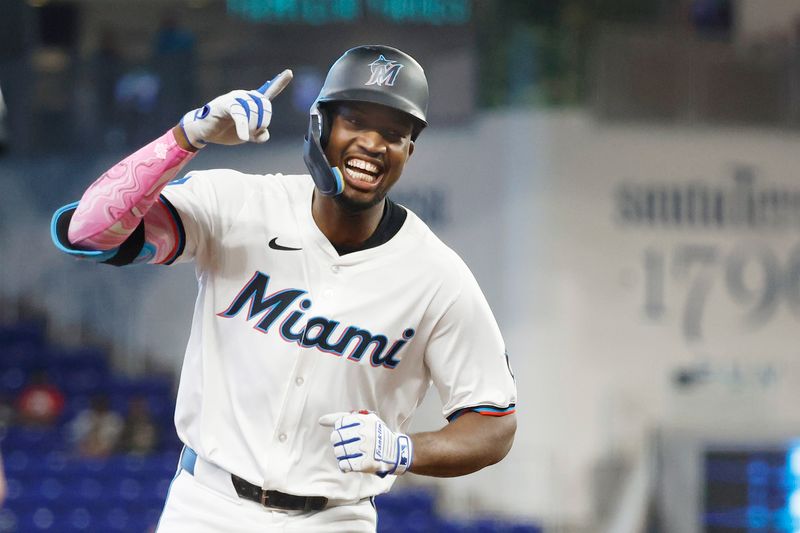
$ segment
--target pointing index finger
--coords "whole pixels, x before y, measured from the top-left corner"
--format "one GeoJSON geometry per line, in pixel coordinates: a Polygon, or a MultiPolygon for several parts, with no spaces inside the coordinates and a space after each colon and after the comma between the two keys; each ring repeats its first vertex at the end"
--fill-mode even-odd
{"type": "Polygon", "coordinates": [[[258,91],[265,95],[270,100],[282,92],[287,85],[289,84],[293,77],[293,73],[290,69],[286,69],[271,80],[267,82],[258,89],[258,91]]]}

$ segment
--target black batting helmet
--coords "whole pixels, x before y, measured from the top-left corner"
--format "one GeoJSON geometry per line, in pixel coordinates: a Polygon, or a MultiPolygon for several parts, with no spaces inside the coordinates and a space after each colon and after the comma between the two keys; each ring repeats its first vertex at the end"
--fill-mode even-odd
{"type": "Polygon", "coordinates": [[[408,114],[413,120],[412,140],[415,140],[423,128],[427,126],[426,115],[429,97],[427,80],[423,69],[415,59],[400,50],[388,46],[378,45],[366,45],[349,49],[331,67],[315,104],[323,104],[337,102],[367,102],[383,105],[408,114]]]}
{"type": "Polygon", "coordinates": [[[303,157],[318,190],[325,195],[339,195],[344,189],[344,181],[339,169],[330,166],[324,152],[332,121],[326,108],[330,104],[341,102],[365,102],[383,105],[400,111],[411,117],[413,124],[411,139],[415,140],[423,128],[427,126],[428,85],[423,69],[411,56],[394,48],[381,45],[367,45],[349,49],[331,67],[318,97],[311,107],[308,133],[305,138],[303,157]]]}

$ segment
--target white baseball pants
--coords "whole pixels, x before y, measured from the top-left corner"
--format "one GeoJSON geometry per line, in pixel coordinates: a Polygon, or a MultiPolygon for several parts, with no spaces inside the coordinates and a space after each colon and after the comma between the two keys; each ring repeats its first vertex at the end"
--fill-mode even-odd
{"type": "Polygon", "coordinates": [[[289,532],[294,533],[331,532],[375,533],[377,525],[377,512],[368,498],[355,503],[331,506],[321,511],[287,511],[265,507],[255,502],[240,498],[234,488],[228,473],[204,461],[198,460],[192,474],[181,467],[170,487],[156,533],[268,533],[289,532]]]}

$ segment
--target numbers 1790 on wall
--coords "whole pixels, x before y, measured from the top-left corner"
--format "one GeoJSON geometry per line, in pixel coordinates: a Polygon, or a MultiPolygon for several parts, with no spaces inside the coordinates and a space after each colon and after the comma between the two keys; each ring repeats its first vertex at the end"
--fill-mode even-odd
{"type": "Polygon", "coordinates": [[[783,305],[787,305],[796,318],[800,318],[800,242],[782,258],[764,243],[743,243],[726,252],[716,245],[685,244],[676,246],[668,251],[651,248],[645,249],[643,258],[644,276],[644,313],[650,319],[661,320],[669,309],[670,313],[678,313],[682,332],[687,341],[703,340],[704,324],[713,310],[708,305],[710,297],[720,290],[739,313],[742,324],[756,329],[769,322],[783,305]]]}

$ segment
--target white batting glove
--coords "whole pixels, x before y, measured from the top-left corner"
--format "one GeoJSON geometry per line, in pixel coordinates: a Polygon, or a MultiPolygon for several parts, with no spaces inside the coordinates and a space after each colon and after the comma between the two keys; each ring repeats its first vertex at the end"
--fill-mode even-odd
{"type": "Polygon", "coordinates": [[[393,432],[374,412],[363,410],[347,414],[343,412],[324,415],[318,421],[323,426],[332,428],[331,441],[341,472],[376,473],[380,478],[390,474],[401,475],[410,468],[413,457],[413,442],[407,434],[393,432]]]}
{"type": "Polygon", "coordinates": [[[266,142],[269,138],[268,128],[272,113],[271,100],[285,88],[293,77],[292,71],[287,69],[257,90],[235,90],[216,98],[201,108],[188,112],[182,117],[180,124],[189,143],[196,148],[202,148],[208,143],[228,145],[235,145],[250,141],[260,143],[266,142]]]}

